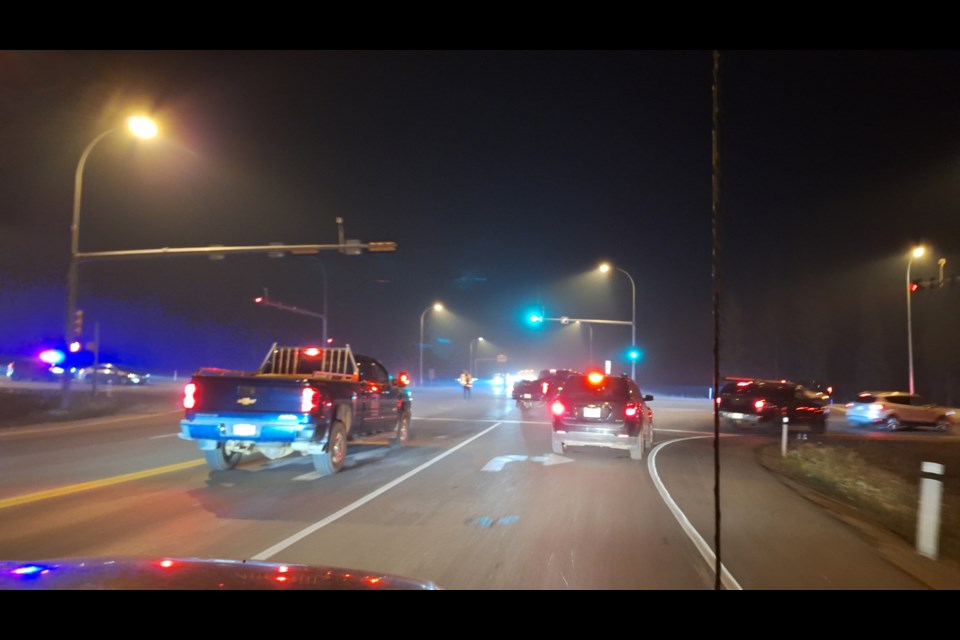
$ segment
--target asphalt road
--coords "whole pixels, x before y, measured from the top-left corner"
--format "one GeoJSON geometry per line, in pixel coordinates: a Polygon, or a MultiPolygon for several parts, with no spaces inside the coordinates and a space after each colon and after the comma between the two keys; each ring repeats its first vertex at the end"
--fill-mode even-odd
{"type": "MultiPolygon", "coordinates": [[[[255,455],[228,473],[208,470],[194,444],[177,439],[179,415],[173,387],[168,397],[154,389],[155,402],[141,405],[137,413],[75,422],[33,425],[0,430],[0,559],[29,560],[87,556],[192,557],[264,560],[334,566],[430,580],[447,589],[713,589],[714,525],[712,415],[709,400],[655,399],[656,447],[643,461],[631,461],[627,452],[595,448],[571,449],[561,457],[550,453],[550,427],[545,417],[525,420],[508,399],[478,387],[469,401],[453,388],[414,390],[414,437],[406,448],[391,448],[386,440],[351,445],[345,469],[333,477],[318,478],[306,456],[270,461],[255,455]]],[[[774,441],[766,436],[727,434],[721,440],[722,555],[727,589],[915,589],[926,585],[884,558],[868,539],[780,482],[756,462],[756,446],[774,441]]]]}

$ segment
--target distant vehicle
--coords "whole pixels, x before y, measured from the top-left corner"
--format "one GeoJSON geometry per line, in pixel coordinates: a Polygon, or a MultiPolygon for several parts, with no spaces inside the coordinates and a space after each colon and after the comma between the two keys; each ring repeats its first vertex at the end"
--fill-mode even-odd
{"type": "Polygon", "coordinates": [[[806,380],[799,382],[803,387],[814,394],[819,394],[822,400],[826,401],[829,404],[833,404],[834,392],[834,388],[833,386],[817,380],[806,380]]]}
{"type": "Polygon", "coordinates": [[[562,388],[565,382],[570,376],[579,374],[579,372],[569,369],[542,369],[536,379],[530,380],[520,380],[513,385],[512,396],[521,411],[528,411],[538,405],[544,405],[562,388]]]}
{"type": "Polygon", "coordinates": [[[632,459],[642,459],[644,451],[653,447],[653,414],[647,403],[654,399],[652,395],[643,395],[636,383],[625,376],[606,375],[599,372],[591,372],[587,374],[575,374],[568,377],[562,387],[550,403],[550,412],[553,418],[552,451],[561,455],[569,446],[597,446],[629,450],[632,459]]]}
{"type": "Polygon", "coordinates": [[[744,378],[728,378],[716,399],[721,422],[727,426],[776,426],[781,424],[783,418],[787,418],[790,425],[805,425],[816,433],[826,433],[826,419],[829,412],[825,407],[830,401],[822,393],[810,391],[799,384],[785,380],[771,380],[744,378]]]}
{"type": "Polygon", "coordinates": [[[5,377],[11,380],[20,381],[34,381],[41,382],[56,381],[61,378],[53,369],[51,365],[42,361],[38,358],[30,357],[15,356],[6,358],[3,360],[3,372],[5,377]]]}
{"type": "Polygon", "coordinates": [[[79,370],[77,374],[77,379],[92,381],[95,375],[98,384],[137,385],[143,385],[149,383],[150,373],[137,372],[126,368],[123,368],[112,363],[101,363],[95,367],[91,366],[79,370]]]}
{"type": "Polygon", "coordinates": [[[858,394],[856,401],[847,404],[846,419],[853,426],[875,425],[890,430],[920,426],[932,427],[940,431],[946,431],[958,423],[955,410],[926,402],[921,396],[901,391],[865,391],[858,394]]]}

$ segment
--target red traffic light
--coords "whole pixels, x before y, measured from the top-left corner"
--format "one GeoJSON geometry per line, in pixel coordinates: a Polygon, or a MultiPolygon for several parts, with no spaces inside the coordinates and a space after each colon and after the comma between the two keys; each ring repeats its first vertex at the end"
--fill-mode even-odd
{"type": "Polygon", "coordinates": [[[918,282],[915,281],[911,283],[909,287],[909,291],[912,293],[917,291],[917,290],[921,288],[918,282]]]}

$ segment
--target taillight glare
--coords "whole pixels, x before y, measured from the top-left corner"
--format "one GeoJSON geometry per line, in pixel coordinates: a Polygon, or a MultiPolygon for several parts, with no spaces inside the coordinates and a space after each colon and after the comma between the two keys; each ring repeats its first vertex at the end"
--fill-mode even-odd
{"type": "Polygon", "coordinates": [[[557,400],[551,404],[551,411],[555,416],[559,416],[563,415],[566,411],[566,407],[561,401],[557,400]]]}
{"type": "Polygon", "coordinates": [[[316,411],[320,404],[320,391],[313,387],[304,387],[301,393],[301,402],[300,411],[303,413],[310,413],[316,411]]]}
{"type": "Polygon", "coordinates": [[[196,396],[197,388],[196,384],[191,382],[184,386],[183,408],[188,410],[196,408],[196,396]]]}

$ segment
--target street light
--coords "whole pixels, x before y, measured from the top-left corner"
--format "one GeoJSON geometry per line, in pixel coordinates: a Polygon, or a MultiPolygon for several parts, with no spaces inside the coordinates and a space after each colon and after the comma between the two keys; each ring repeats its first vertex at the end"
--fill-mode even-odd
{"type": "Polygon", "coordinates": [[[912,334],[911,295],[911,285],[910,272],[913,259],[918,258],[923,256],[925,252],[925,247],[921,246],[917,246],[912,250],[908,261],[906,273],[906,291],[907,313],[908,357],[909,393],[915,394],[912,334]]]}
{"type": "MultiPolygon", "coordinates": [[[[104,138],[118,129],[112,128],[101,133],[88,144],[81,155],[75,174],[75,188],[71,229],[71,254],[67,277],[67,307],[64,328],[64,340],[69,341],[72,323],[76,312],[79,256],[79,223],[80,219],[83,172],[87,159],[95,146],[104,138]]],[[[131,134],[142,139],[153,139],[158,133],[158,128],[154,121],[144,115],[137,115],[127,119],[127,127],[131,134]]],[[[71,376],[65,371],[63,375],[61,405],[62,410],[68,408],[71,376]]]]}
{"type": "MultiPolygon", "coordinates": [[[[614,268],[627,276],[631,284],[632,292],[632,309],[631,332],[631,353],[636,347],[636,338],[635,334],[636,324],[636,292],[635,283],[631,275],[623,269],[618,267],[613,267],[607,262],[599,264],[599,269],[602,273],[606,273],[614,268]]],[[[631,379],[635,379],[636,360],[631,358],[631,379]]]]}
{"type": "Polygon", "coordinates": [[[470,357],[468,365],[468,369],[472,377],[476,377],[476,371],[474,357],[473,358],[474,349],[473,345],[477,342],[483,342],[484,338],[482,336],[470,341],[470,357]]]}
{"type": "Polygon", "coordinates": [[[424,322],[426,313],[430,311],[431,309],[435,311],[442,311],[444,307],[441,302],[437,302],[428,307],[422,312],[420,320],[420,330],[419,353],[419,385],[423,387],[423,358],[424,336],[424,322]]]}

